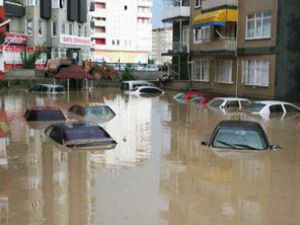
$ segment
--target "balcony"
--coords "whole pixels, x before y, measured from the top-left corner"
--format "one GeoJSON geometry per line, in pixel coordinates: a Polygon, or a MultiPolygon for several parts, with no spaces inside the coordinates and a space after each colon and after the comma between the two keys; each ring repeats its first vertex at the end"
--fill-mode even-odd
{"type": "Polygon", "coordinates": [[[94,20],[94,26],[97,27],[101,27],[106,26],[106,21],[100,20],[94,20]]]}
{"type": "Polygon", "coordinates": [[[141,6],[152,7],[152,0],[138,0],[137,4],[139,5],[137,6],[141,6]]]}
{"type": "Polygon", "coordinates": [[[235,8],[235,10],[238,6],[238,0],[203,0],[202,3],[202,11],[210,11],[214,9],[227,8],[235,8]]]}
{"type": "Polygon", "coordinates": [[[204,52],[226,52],[231,53],[236,51],[237,49],[237,45],[236,38],[233,37],[229,38],[230,37],[226,38],[225,36],[225,38],[208,41],[195,43],[194,45],[194,49],[197,51],[204,52]]]}
{"type": "Polygon", "coordinates": [[[161,54],[164,56],[168,56],[184,54],[188,54],[189,52],[189,45],[188,43],[178,42],[173,42],[172,45],[172,49],[170,49],[165,53],[161,54]]]}
{"type": "Polygon", "coordinates": [[[190,14],[190,5],[189,1],[185,1],[181,0],[179,1],[165,0],[164,5],[163,15],[162,18],[163,22],[172,22],[178,20],[189,20],[190,14]]]}
{"type": "Polygon", "coordinates": [[[152,16],[152,15],[151,11],[146,12],[148,11],[138,11],[137,13],[137,17],[142,18],[151,18],[152,16]]]}
{"type": "Polygon", "coordinates": [[[4,5],[5,9],[5,15],[9,17],[21,17],[25,16],[25,7],[21,4],[13,2],[6,1],[4,5]]]}

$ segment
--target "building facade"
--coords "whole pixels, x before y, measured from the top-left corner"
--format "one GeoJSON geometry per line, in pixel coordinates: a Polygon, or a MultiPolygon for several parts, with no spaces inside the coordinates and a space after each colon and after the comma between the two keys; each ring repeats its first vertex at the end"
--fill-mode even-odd
{"type": "Polygon", "coordinates": [[[173,74],[177,75],[179,80],[189,80],[189,73],[190,67],[188,58],[189,54],[190,46],[190,0],[163,0],[163,22],[168,24],[172,24],[173,29],[173,33],[172,48],[167,50],[163,55],[172,57],[172,70],[173,74]]]}
{"type": "Polygon", "coordinates": [[[161,65],[167,63],[171,63],[172,57],[170,56],[163,56],[162,54],[168,51],[168,50],[172,49],[172,37],[173,31],[171,27],[169,28],[157,28],[152,30],[152,60],[153,60],[155,64],[161,65]]]}
{"type": "Polygon", "coordinates": [[[287,98],[296,99],[300,97],[300,63],[297,56],[299,52],[300,34],[297,30],[300,23],[300,18],[298,14],[300,7],[300,3],[294,0],[267,0],[263,1],[255,0],[193,0],[191,6],[191,52],[190,57],[192,64],[191,75],[194,89],[204,89],[223,94],[258,98],[277,99],[285,99],[287,98]]]}
{"type": "Polygon", "coordinates": [[[46,53],[44,59],[39,63],[44,64],[47,59],[62,57],[67,57],[78,62],[84,59],[88,59],[90,55],[91,40],[90,35],[90,20],[88,12],[93,9],[92,5],[89,0],[39,0],[23,0],[18,3],[7,1],[5,3],[5,12],[6,18],[12,20],[6,27],[6,39],[3,45],[3,52],[6,68],[18,68],[22,66],[22,58],[27,57],[36,50],[41,49],[46,53]]]}
{"type": "Polygon", "coordinates": [[[92,50],[92,56],[95,61],[97,61],[131,63],[147,63],[151,56],[152,44],[152,0],[115,0],[111,1],[103,0],[95,0],[95,11],[91,13],[92,20],[94,25],[93,31],[91,35],[93,45],[92,50]]]}

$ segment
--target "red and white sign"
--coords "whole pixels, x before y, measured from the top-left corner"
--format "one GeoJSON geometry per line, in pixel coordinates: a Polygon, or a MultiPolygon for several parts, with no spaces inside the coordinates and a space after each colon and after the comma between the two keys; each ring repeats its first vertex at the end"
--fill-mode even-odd
{"type": "Polygon", "coordinates": [[[91,38],[75,36],[65,35],[60,35],[60,43],[62,44],[73,45],[90,46],[91,44],[91,38]]]}
{"type": "Polygon", "coordinates": [[[5,43],[13,44],[17,44],[26,45],[27,42],[26,35],[20,34],[13,34],[7,33],[5,39],[5,43]]]}

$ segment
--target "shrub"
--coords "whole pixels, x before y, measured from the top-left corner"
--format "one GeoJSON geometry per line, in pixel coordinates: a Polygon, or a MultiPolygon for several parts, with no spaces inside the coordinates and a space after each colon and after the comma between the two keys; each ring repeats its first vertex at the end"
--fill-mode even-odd
{"type": "Polygon", "coordinates": [[[122,74],[122,80],[137,80],[137,79],[133,74],[131,70],[130,70],[127,66],[122,74]]]}

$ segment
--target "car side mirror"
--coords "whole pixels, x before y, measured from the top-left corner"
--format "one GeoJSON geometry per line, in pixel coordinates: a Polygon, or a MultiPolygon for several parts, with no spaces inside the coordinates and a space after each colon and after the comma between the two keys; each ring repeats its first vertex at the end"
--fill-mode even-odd
{"type": "Polygon", "coordinates": [[[202,140],[201,145],[205,146],[209,146],[210,145],[209,141],[203,141],[202,140]]]}
{"type": "Polygon", "coordinates": [[[279,145],[270,145],[269,149],[270,147],[270,150],[275,151],[281,150],[283,148],[279,145]]]}

